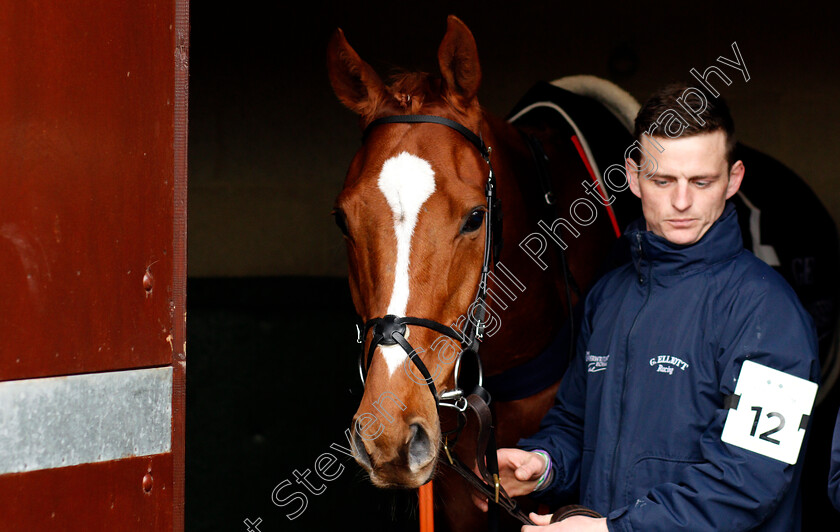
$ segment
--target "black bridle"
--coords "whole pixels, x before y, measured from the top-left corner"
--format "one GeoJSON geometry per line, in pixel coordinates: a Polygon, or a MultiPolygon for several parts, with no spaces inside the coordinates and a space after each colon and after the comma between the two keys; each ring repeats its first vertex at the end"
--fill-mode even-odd
{"type": "Polygon", "coordinates": [[[519,507],[517,502],[506,494],[500,484],[492,417],[489,407],[490,395],[483,387],[483,375],[478,349],[484,334],[488,275],[502,245],[501,224],[501,203],[495,195],[495,177],[490,159],[491,151],[479,135],[455,121],[434,115],[396,115],[377,119],[370,123],[363,134],[380,125],[401,123],[406,124],[431,123],[446,126],[459,133],[475,146],[488,166],[488,176],[485,186],[486,205],[484,254],[480,278],[474,303],[470,307],[463,333],[436,321],[423,318],[388,315],[368,320],[359,332],[357,340],[362,346],[359,358],[359,371],[363,386],[377,346],[399,345],[423,376],[438,409],[442,406],[458,409],[458,428],[445,434],[444,448],[450,466],[475,488],[486,496],[491,504],[489,520],[492,530],[498,527],[498,513],[494,504],[501,506],[524,524],[534,524],[519,507]],[[454,372],[454,389],[438,393],[431,373],[406,338],[408,324],[433,330],[460,343],[461,347],[454,372]],[[476,462],[481,477],[477,476],[450,448],[449,435],[456,434],[452,446],[464,424],[467,408],[476,415],[478,426],[477,457],[476,462]],[[463,357],[467,353],[472,354],[476,364],[477,384],[473,390],[465,390],[459,386],[459,375],[463,357]],[[364,344],[371,329],[374,333],[366,356],[364,344]],[[476,316],[471,313],[477,304],[476,316]]]}
{"type": "Polygon", "coordinates": [[[363,385],[377,346],[400,345],[423,376],[438,407],[443,406],[454,407],[463,412],[466,407],[464,390],[458,387],[458,371],[455,376],[455,388],[439,394],[429,371],[415,350],[406,339],[406,325],[415,325],[433,330],[458,342],[462,348],[455,366],[459,367],[463,356],[467,352],[473,355],[477,365],[478,385],[483,385],[483,379],[480,360],[478,356],[479,342],[483,337],[488,275],[492,264],[501,247],[501,203],[495,196],[495,178],[490,158],[491,150],[478,135],[459,123],[449,119],[433,115],[398,115],[376,119],[365,130],[364,136],[374,127],[385,124],[405,123],[409,124],[430,123],[444,125],[458,132],[477,148],[489,169],[485,186],[486,212],[485,242],[482,268],[474,305],[477,309],[477,315],[467,317],[463,333],[436,321],[423,318],[388,315],[368,320],[360,331],[357,341],[363,345],[371,328],[374,332],[366,358],[363,347],[359,360],[359,370],[363,385]]]}

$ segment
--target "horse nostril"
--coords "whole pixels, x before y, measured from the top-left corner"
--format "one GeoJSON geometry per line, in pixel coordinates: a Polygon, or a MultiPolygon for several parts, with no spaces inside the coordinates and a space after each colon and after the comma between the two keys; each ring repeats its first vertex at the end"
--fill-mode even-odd
{"type": "Polygon", "coordinates": [[[365,447],[362,439],[359,435],[357,431],[353,430],[352,433],[352,441],[354,457],[361,465],[367,469],[371,469],[372,467],[369,455],[365,447]]]}
{"type": "Polygon", "coordinates": [[[409,457],[408,461],[410,470],[415,470],[427,465],[429,461],[433,458],[433,450],[430,439],[426,430],[420,425],[415,423],[410,425],[410,437],[408,447],[408,453],[409,457]]]}

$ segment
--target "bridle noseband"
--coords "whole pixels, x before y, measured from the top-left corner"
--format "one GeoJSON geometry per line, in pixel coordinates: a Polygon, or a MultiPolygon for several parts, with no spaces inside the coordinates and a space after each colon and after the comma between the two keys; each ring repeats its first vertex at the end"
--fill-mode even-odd
{"type": "MultiPolygon", "coordinates": [[[[439,394],[434,383],[434,379],[416,351],[406,339],[406,325],[416,325],[431,329],[461,343],[462,349],[455,366],[460,364],[463,354],[468,352],[475,354],[478,367],[478,386],[483,385],[483,377],[481,371],[480,360],[477,356],[477,340],[481,333],[473,331],[471,340],[467,343],[466,336],[453,329],[432,320],[412,317],[400,317],[393,315],[386,316],[369,320],[365,325],[357,341],[363,344],[369,330],[373,329],[373,335],[365,362],[364,352],[360,353],[359,366],[360,375],[363,385],[376,347],[383,346],[399,345],[422,374],[424,381],[428,386],[437,406],[458,407],[462,412],[465,408],[464,403],[460,400],[464,395],[463,390],[458,388],[457,377],[454,390],[445,391],[439,394]]],[[[456,377],[458,372],[456,368],[456,377]]]]}

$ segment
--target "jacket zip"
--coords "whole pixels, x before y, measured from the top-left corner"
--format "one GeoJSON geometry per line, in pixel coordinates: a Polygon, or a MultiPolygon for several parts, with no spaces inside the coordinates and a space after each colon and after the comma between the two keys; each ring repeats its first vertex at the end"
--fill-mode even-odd
{"type": "MultiPolygon", "coordinates": [[[[621,396],[621,400],[619,404],[618,435],[614,449],[613,456],[613,462],[610,474],[610,485],[615,484],[618,458],[618,451],[621,445],[622,429],[622,410],[625,400],[625,396],[628,370],[630,363],[630,338],[640,315],[645,309],[651,296],[651,278],[652,264],[648,264],[647,271],[647,279],[642,280],[643,274],[640,274],[639,282],[647,282],[647,292],[643,303],[636,315],[627,336],[625,351],[628,355],[625,360],[625,366],[623,374],[621,396]]],[[[641,234],[637,233],[636,238],[639,254],[642,259],[646,259],[641,243],[641,234]]],[[[609,489],[609,511],[614,510],[614,499],[613,495],[614,489],[609,489]]]]}

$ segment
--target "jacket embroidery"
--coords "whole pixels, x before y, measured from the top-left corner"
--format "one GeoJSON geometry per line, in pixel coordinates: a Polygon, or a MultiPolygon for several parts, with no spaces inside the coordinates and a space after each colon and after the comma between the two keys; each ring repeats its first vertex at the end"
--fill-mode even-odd
{"type": "Polygon", "coordinates": [[[590,351],[586,351],[585,360],[587,364],[587,368],[589,373],[604,371],[607,367],[609,355],[603,356],[599,356],[591,355],[590,351]]]}
{"type": "Polygon", "coordinates": [[[684,371],[689,367],[688,363],[677,357],[669,355],[660,355],[650,359],[650,366],[657,366],[656,373],[665,373],[669,375],[673,375],[674,367],[684,371]]]}

